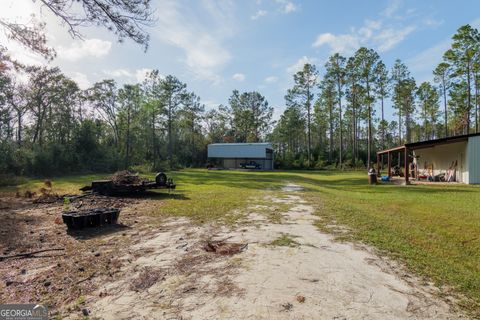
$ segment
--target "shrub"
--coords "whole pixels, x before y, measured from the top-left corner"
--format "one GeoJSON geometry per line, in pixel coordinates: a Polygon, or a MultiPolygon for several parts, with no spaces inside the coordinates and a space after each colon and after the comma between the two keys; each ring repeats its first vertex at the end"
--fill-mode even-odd
{"type": "Polygon", "coordinates": [[[0,187],[7,186],[14,186],[26,183],[27,181],[27,179],[26,178],[17,176],[13,174],[0,174],[0,187]]]}

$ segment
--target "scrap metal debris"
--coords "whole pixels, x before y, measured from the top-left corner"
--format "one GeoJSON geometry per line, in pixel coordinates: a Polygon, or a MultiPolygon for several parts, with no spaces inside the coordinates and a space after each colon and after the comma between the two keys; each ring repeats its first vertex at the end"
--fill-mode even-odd
{"type": "Polygon", "coordinates": [[[249,244],[237,243],[229,243],[222,241],[207,241],[207,242],[204,246],[204,250],[208,252],[216,253],[222,255],[231,255],[236,254],[242,252],[247,249],[248,245],[249,244]]]}

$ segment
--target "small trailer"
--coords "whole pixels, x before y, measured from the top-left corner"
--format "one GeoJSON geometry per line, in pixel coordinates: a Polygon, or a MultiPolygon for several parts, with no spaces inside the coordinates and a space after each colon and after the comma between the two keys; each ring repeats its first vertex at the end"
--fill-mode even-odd
{"type": "Polygon", "coordinates": [[[150,181],[145,179],[141,179],[138,175],[122,173],[121,175],[118,174],[114,175],[112,179],[106,180],[98,180],[92,181],[91,186],[87,186],[79,189],[83,191],[88,191],[90,190],[95,193],[108,196],[113,195],[118,195],[144,192],[150,189],[164,189],[173,190],[177,187],[172,178],[168,178],[165,173],[161,172],[156,174],[155,181],[150,181]]]}

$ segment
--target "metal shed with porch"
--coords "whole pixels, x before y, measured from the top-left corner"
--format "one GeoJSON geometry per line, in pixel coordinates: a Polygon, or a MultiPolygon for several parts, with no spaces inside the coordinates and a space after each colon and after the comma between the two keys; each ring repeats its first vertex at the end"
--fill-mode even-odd
{"type": "Polygon", "coordinates": [[[394,155],[398,155],[399,163],[403,162],[403,173],[407,184],[410,179],[420,180],[426,177],[428,181],[436,181],[439,176],[444,176],[446,182],[458,182],[468,184],[480,184],[480,133],[448,137],[432,140],[410,143],[394,148],[377,152],[377,168],[379,173],[382,167],[382,157],[387,155],[387,175],[392,177],[392,164],[394,155]]]}
{"type": "Polygon", "coordinates": [[[257,164],[256,168],[264,170],[274,170],[274,151],[271,143],[215,143],[208,145],[208,158],[210,162],[213,162],[222,167],[228,169],[238,169],[245,168],[245,163],[257,164]]]}

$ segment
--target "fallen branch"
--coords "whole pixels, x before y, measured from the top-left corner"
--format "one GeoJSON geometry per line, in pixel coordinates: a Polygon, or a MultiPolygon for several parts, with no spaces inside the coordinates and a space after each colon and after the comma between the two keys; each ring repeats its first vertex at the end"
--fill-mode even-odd
{"type": "Polygon", "coordinates": [[[0,256],[0,261],[11,258],[27,258],[34,257],[35,254],[52,251],[59,251],[66,250],[63,248],[53,248],[51,249],[46,249],[40,250],[24,253],[17,254],[13,255],[4,256],[0,256]]]}
{"type": "Polygon", "coordinates": [[[91,275],[86,278],[83,279],[76,282],[75,285],[77,285],[84,282],[92,279],[96,274],[96,272],[93,272],[91,275]]]}

